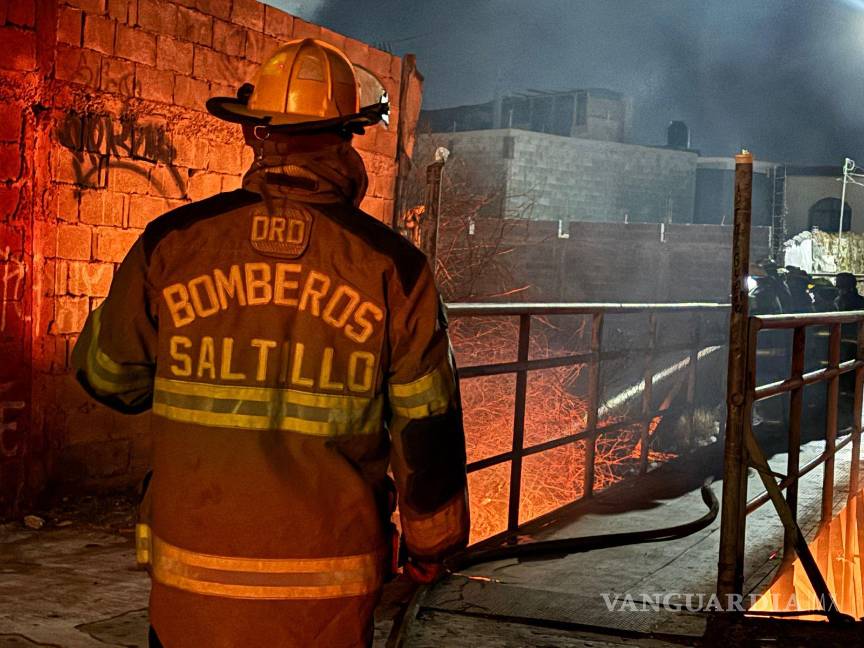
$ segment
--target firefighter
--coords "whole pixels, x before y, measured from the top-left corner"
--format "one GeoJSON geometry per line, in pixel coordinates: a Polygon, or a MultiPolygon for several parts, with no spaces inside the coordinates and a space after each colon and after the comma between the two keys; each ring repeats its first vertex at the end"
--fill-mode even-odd
{"type": "Polygon", "coordinates": [[[857,280],[854,274],[847,272],[841,272],[836,275],[835,279],[838,295],[836,302],[837,310],[843,311],[864,310],[864,298],[858,293],[857,286],[857,280]]]}
{"type": "Polygon", "coordinates": [[[73,354],[79,381],[95,399],[122,412],[153,411],[152,471],[136,529],[138,560],[151,572],[151,645],[173,648],[350,647],[371,645],[373,611],[393,555],[390,519],[397,493],[409,574],[421,582],[436,577],[444,556],[466,545],[469,527],[464,442],[459,395],[444,313],[426,258],[403,237],[358,209],[368,182],[364,166],[350,139],[386,115],[386,97],[361,107],[358,75],[365,75],[340,50],[316,39],[303,39],[281,46],[260,68],[254,86],[244,84],[236,98],[213,98],[206,103],[212,114],[240,125],[256,156],[239,189],[169,211],[151,223],[120,265],[106,301],[89,316],[73,354]]]}

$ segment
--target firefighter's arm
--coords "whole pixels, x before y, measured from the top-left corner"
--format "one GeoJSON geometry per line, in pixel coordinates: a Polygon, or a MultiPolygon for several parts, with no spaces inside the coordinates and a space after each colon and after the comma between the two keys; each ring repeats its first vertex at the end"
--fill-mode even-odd
{"type": "Polygon", "coordinates": [[[391,369],[388,381],[390,416],[389,427],[393,443],[391,461],[399,495],[400,518],[407,548],[412,558],[421,561],[437,561],[467,544],[469,528],[465,445],[459,393],[443,309],[428,266],[424,263],[418,279],[400,299],[394,299],[391,323],[391,369]]]}
{"type": "Polygon", "coordinates": [[[148,270],[140,238],[131,249],[115,274],[108,296],[100,306],[90,313],[73,351],[72,360],[77,379],[90,395],[107,406],[125,413],[138,413],[150,408],[152,397],[157,339],[155,309],[147,276],[148,270]]]}

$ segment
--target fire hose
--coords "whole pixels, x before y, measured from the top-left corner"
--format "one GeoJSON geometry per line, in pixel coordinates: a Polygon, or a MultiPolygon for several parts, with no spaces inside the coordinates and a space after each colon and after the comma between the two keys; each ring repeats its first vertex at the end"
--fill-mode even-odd
{"type": "MultiPolygon", "coordinates": [[[[678,525],[654,529],[531,542],[484,549],[469,549],[446,560],[443,577],[457,574],[462,570],[479,564],[510,559],[527,560],[549,560],[562,558],[569,555],[602,549],[653,542],[661,542],[683,538],[704,529],[714,522],[719,512],[719,503],[711,487],[712,480],[708,478],[702,485],[700,491],[703,502],[710,509],[698,519],[678,525]]],[[[411,624],[416,618],[425,595],[436,583],[417,587],[407,603],[397,616],[386,643],[386,648],[404,648],[411,624]]]]}

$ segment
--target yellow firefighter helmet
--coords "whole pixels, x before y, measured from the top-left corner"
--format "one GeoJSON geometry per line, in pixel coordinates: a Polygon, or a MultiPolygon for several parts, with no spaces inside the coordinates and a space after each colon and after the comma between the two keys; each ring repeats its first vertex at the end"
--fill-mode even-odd
{"type": "Polygon", "coordinates": [[[388,106],[387,94],[380,81],[366,69],[354,65],[341,50],[321,40],[308,38],[290,41],[276,50],[261,66],[253,84],[244,84],[238,91],[236,98],[214,97],[207,101],[207,109],[218,118],[237,123],[266,127],[273,132],[315,132],[329,130],[345,130],[362,133],[363,127],[387,120],[388,106]]]}

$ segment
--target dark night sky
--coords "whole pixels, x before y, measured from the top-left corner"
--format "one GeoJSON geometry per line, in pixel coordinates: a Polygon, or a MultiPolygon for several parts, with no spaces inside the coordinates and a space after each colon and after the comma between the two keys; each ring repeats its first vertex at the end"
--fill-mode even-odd
{"type": "Polygon", "coordinates": [[[497,86],[504,92],[530,88],[549,90],[605,86],[634,98],[634,142],[663,144],[668,121],[682,118],[691,128],[692,145],[706,155],[731,155],[744,145],[752,150],[757,159],[839,166],[846,155],[864,161],[864,0],[301,0],[266,0],[300,16],[369,43],[389,42],[394,54],[417,53],[419,67],[425,78],[424,107],[432,108],[486,101],[493,97],[497,86]]]}

